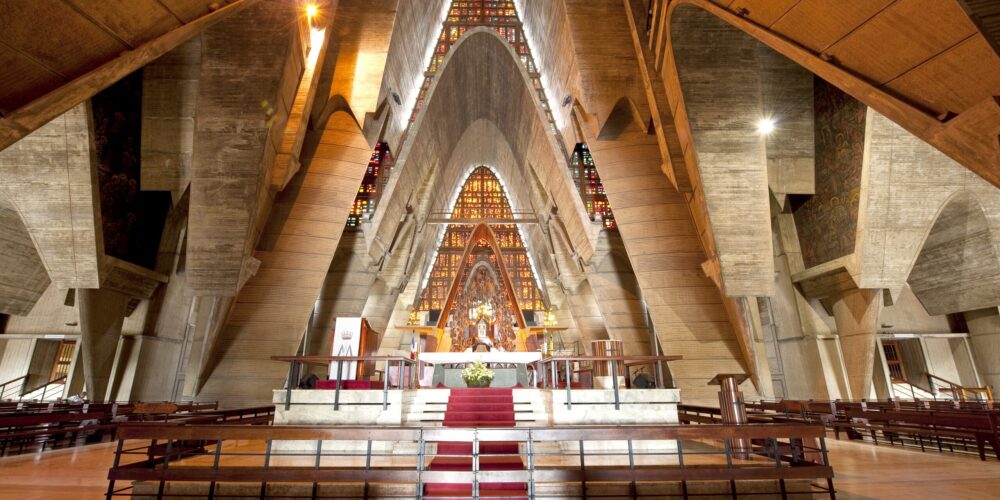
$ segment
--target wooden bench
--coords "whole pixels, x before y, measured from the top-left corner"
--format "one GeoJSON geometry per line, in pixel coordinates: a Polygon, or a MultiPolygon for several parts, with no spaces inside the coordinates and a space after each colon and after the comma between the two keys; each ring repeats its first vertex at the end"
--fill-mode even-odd
{"type": "Polygon", "coordinates": [[[836,438],[839,439],[840,431],[850,429],[859,432],[867,431],[871,436],[874,443],[878,445],[878,433],[893,443],[903,435],[915,437],[921,449],[925,449],[924,437],[936,443],[940,452],[946,443],[953,450],[953,441],[974,441],[981,460],[986,460],[986,444],[989,443],[995,456],[1000,460],[1000,416],[993,412],[983,412],[973,413],[953,411],[948,412],[894,410],[871,410],[845,409],[844,414],[845,420],[834,422],[833,426],[836,438]]]}

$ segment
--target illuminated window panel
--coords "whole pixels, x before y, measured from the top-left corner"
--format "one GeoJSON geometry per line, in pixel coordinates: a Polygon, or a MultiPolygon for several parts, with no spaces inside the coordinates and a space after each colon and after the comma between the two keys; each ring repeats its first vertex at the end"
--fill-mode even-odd
{"type": "Polygon", "coordinates": [[[377,207],[381,195],[384,191],[390,177],[392,166],[391,155],[388,145],[384,143],[378,143],[375,148],[371,157],[365,174],[360,185],[346,224],[346,228],[352,230],[358,229],[363,221],[371,217],[377,207]]]}
{"type": "Polygon", "coordinates": [[[606,195],[605,189],[596,170],[593,159],[586,144],[578,143],[572,154],[570,164],[571,175],[577,187],[584,205],[592,221],[601,221],[605,228],[613,230],[617,228],[612,209],[606,195]]]}
{"type": "MultiPolygon", "coordinates": [[[[501,223],[491,224],[497,244],[501,250],[503,263],[507,271],[518,307],[523,311],[544,310],[544,301],[516,224],[501,223]]],[[[479,220],[512,220],[514,215],[502,185],[493,172],[487,167],[479,167],[471,173],[463,186],[452,212],[452,218],[479,220]]],[[[467,246],[474,226],[470,224],[450,224],[446,230],[417,308],[421,310],[436,310],[442,307],[456,275],[461,257],[467,246]]],[[[483,249],[481,254],[474,253],[468,257],[470,266],[478,259],[484,259],[490,263],[496,273],[497,256],[490,251],[486,251],[486,241],[479,241],[476,248],[483,249]]]]}

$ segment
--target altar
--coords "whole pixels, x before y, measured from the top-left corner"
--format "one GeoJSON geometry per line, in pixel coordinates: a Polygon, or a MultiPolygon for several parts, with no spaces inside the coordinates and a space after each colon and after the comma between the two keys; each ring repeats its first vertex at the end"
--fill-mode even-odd
{"type": "Polygon", "coordinates": [[[446,387],[465,387],[465,383],[461,376],[461,372],[467,364],[478,361],[487,364],[495,373],[491,387],[513,387],[519,385],[523,387],[534,387],[534,378],[529,372],[528,367],[540,361],[542,357],[541,352],[512,352],[490,351],[488,352],[432,352],[420,353],[417,357],[419,367],[424,364],[433,365],[432,388],[442,385],[446,387]]]}

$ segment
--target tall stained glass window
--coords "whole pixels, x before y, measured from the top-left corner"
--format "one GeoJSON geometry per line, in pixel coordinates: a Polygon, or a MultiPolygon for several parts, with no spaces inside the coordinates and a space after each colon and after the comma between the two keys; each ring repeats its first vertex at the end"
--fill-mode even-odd
{"type": "MultiPolygon", "coordinates": [[[[424,311],[439,310],[443,308],[473,230],[478,222],[489,222],[500,250],[500,258],[510,278],[515,298],[521,311],[537,311],[545,309],[544,299],[537,283],[530,259],[516,224],[501,222],[515,218],[502,184],[488,167],[477,167],[467,178],[457,199],[451,217],[464,222],[449,224],[443,236],[426,283],[421,294],[417,308],[424,311]]],[[[497,256],[485,246],[478,246],[468,257],[467,268],[471,269],[476,262],[487,262],[492,269],[498,269],[497,256]]]]}
{"type": "Polygon", "coordinates": [[[615,219],[603,185],[598,174],[591,154],[586,144],[578,142],[571,156],[570,170],[587,211],[592,221],[601,221],[606,229],[617,229],[615,219]]]}
{"type": "Polygon", "coordinates": [[[371,157],[365,174],[361,183],[347,220],[346,229],[353,230],[359,228],[361,223],[371,217],[386,186],[390,177],[392,165],[391,153],[387,144],[378,142],[371,157]]]}

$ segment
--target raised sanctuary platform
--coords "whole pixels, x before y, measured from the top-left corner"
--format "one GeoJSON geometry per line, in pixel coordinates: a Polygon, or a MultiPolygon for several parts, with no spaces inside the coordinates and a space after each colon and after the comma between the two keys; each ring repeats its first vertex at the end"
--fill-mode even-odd
{"type": "Polygon", "coordinates": [[[423,365],[432,365],[433,372],[430,387],[440,387],[457,388],[466,387],[461,372],[468,363],[477,362],[486,363],[493,370],[495,375],[490,387],[506,388],[515,387],[529,387],[535,385],[535,378],[531,374],[536,372],[535,366],[543,359],[540,352],[507,352],[491,351],[489,352],[431,352],[421,353],[417,356],[419,373],[423,373],[423,365]]]}

